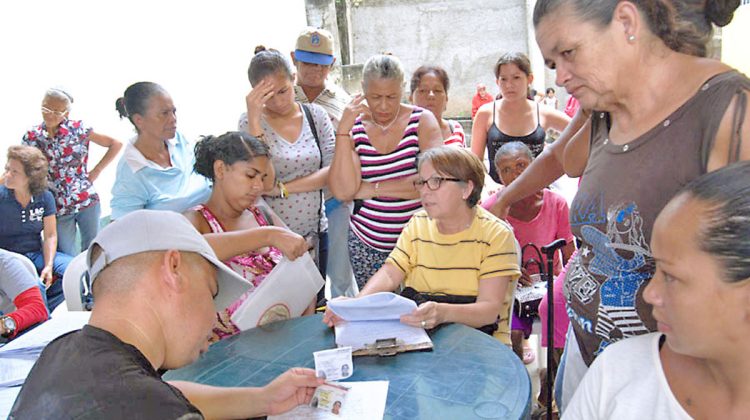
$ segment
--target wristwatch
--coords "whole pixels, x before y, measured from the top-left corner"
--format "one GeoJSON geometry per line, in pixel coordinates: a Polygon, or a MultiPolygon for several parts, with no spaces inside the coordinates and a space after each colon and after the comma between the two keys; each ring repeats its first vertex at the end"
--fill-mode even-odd
{"type": "Polygon", "coordinates": [[[0,317],[0,327],[2,327],[2,333],[0,336],[7,338],[11,337],[15,332],[17,328],[17,325],[14,319],[8,316],[0,317]]]}

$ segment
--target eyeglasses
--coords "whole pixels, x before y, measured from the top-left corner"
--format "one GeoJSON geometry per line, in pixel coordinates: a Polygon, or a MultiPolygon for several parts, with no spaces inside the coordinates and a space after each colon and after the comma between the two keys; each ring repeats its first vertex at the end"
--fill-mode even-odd
{"type": "Polygon", "coordinates": [[[464,182],[458,178],[444,177],[434,176],[425,180],[421,179],[415,180],[413,183],[415,189],[420,190],[422,186],[426,184],[429,190],[435,191],[435,190],[439,189],[443,181],[460,182],[464,182]]]}
{"type": "Polygon", "coordinates": [[[57,117],[63,117],[68,111],[69,110],[62,111],[58,111],[52,110],[43,106],[42,105],[41,110],[43,114],[51,114],[57,117]]]}

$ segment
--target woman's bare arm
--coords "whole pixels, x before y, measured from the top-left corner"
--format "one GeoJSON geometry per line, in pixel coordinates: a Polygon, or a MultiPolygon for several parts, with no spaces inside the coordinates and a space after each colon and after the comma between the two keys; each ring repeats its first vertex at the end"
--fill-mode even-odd
{"type": "Polygon", "coordinates": [[[512,183],[501,191],[495,204],[489,210],[498,217],[505,218],[511,205],[549,185],[565,173],[563,166],[565,148],[576,134],[584,127],[589,119],[588,115],[580,109],[557,140],[545,148],[542,152],[522,174],[512,183]]]}
{"type": "Polygon", "coordinates": [[[472,127],[471,150],[480,160],[483,160],[486,147],[486,138],[493,111],[493,102],[481,106],[474,119],[472,127]]]}

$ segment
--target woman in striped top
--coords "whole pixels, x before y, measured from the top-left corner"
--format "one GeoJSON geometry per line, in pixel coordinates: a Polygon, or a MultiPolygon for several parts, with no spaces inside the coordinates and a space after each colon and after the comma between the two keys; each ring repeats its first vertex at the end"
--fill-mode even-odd
{"type": "Polygon", "coordinates": [[[445,145],[452,145],[465,147],[465,134],[461,125],[458,121],[443,119],[443,113],[446,108],[448,100],[448,92],[450,81],[446,71],[442,67],[436,66],[421,66],[413,73],[410,85],[410,95],[409,99],[412,104],[427,109],[433,113],[438,121],[443,139],[445,145]]]}
{"type": "Polygon", "coordinates": [[[421,205],[413,183],[417,173],[416,159],[419,152],[443,144],[438,124],[432,113],[421,108],[401,103],[404,73],[400,62],[395,56],[379,55],[370,58],[364,66],[362,86],[364,93],[354,97],[344,110],[336,136],[335,152],[329,175],[329,188],[336,198],[343,201],[356,200],[350,224],[349,245],[351,262],[359,288],[380,268],[394,246],[404,226],[421,205]]]}

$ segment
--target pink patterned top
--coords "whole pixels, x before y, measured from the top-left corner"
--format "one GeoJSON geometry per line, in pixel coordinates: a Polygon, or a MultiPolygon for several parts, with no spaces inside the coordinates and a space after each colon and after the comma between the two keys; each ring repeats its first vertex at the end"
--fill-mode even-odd
{"type": "MultiPolygon", "coordinates": [[[[237,273],[258,287],[281,259],[283,254],[275,247],[270,247],[264,253],[251,251],[231,258],[223,262],[237,273]]],[[[231,316],[253,291],[251,290],[243,295],[223,311],[217,313],[217,322],[214,327],[211,342],[215,342],[240,332],[239,328],[231,321],[231,316]]],[[[193,209],[200,212],[208,223],[213,233],[221,233],[226,231],[214,214],[204,205],[199,205],[193,209]]],[[[261,211],[256,206],[249,209],[253,214],[259,226],[268,226],[272,224],[268,222],[261,211]]]]}

